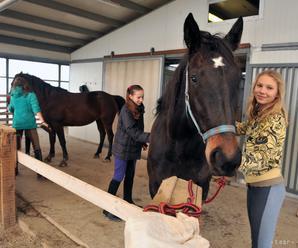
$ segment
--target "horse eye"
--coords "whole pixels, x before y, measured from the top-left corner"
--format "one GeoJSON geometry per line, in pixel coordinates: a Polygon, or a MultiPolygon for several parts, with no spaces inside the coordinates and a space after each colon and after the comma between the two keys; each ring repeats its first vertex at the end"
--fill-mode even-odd
{"type": "Polygon", "coordinates": [[[197,83],[198,81],[198,79],[196,75],[191,75],[191,78],[192,82],[197,83]]]}

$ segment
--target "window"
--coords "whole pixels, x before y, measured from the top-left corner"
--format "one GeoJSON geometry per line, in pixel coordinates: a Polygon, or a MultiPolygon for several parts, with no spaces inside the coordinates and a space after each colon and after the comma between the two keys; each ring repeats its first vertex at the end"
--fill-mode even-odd
{"type": "Polygon", "coordinates": [[[7,90],[6,92],[6,59],[4,58],[0,58],[0,94],[6,94],[7,90]]]}
{"type": "Polygon", "coordinates": [[[259,15],[260,3],[261,0],[209,0],[209,7],[208,22],[218,22],[226,20],[231,19],[237,18],[241,16],[244,17],[251,16],[255,16],[259,15]]]}
{"type": "Polygon", "coordinates": [[[69,90],[69,82],[61,82],[60,87],[64,89],[69,90]]]}
{"type": "Polygon", "coordinates": [[[30,73],[28,74],[34,75],[40,78],[50,80],[58,80],[58,65],[56,64],[45,63],[28,61],[16,60],[10,59],[9,62],[9,77],[14,77],[16,73],[17,74],[21,72],[26,73],[30,73]]]}
{"type": "Polygon", "coordinates": [[[22,60],[12,59],[8,59],[9,68],[8,75],[6,75],[6,58],[0,58],[0,94],[7,94],[10,90],[11,83],[15,75],[21,72],[30,74],[40,78],[51,85],[56,87],[60,87],[69,90],[69,65],[63,65],[59,66],[59,64],[41,62],[37,62],[22,60]],[[8,79],[8,88],[6,83],[8,79]],[[59,76],[59,68],[60,70],[60,79],[59,76]]]}
{"type": "Polygon", "coordinates": [[[6,77],[6,59],[4,58],[0,58],[0,77],[6,77]]]}
{"type": "Polygon", "coordinates": [[[57,81],[44,81],[47,83],[53,86],[58,87],[59,86],[59,82],[57,81]]]}
{"type": "Polygon", "coordinates": [[[6,92],[6,78],[2,77],[0,77],[0,94],[6,94],[7,90],[6,92]]]}
{"type": "Polygon", "coordinates": [[[61,67],[61,81],[69,81],[69,66],[63,65],[61,67]]]}

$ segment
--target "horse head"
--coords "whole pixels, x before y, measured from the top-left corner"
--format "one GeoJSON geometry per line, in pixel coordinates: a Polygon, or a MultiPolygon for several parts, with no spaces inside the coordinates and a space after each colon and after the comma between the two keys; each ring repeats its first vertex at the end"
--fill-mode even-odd
{"type": "Polygon", "coordinates": [[[184,39],[189,51],[185,67],[185,105],[187,117],[201,137],[205,144],[205,156],[213,175],[232,175],[241,162],[241,153],[237,143],[235,132],[235,117],[237,98],[237,90],[241,75],[240,71],[234,60],[233,52],[238,46],[241,38],[243,26],[243,19],[239,18],[227,35],[223,38],[200,30],[192,15],[193,14],[189,14],[184,23],[184,39]]]}

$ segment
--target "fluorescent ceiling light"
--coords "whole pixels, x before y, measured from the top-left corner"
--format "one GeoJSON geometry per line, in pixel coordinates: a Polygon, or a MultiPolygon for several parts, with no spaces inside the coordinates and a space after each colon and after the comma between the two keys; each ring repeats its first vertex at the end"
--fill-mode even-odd
{"type": "Polygon", "coordinates": [[[213,14],[209,13],[208,16],[208,21],[211,22],[220,22],[224,20],[220,18],[213,14]]]}
{"type": "Polygon", "coordinates": [[[121,5],[117,3],[112,1],[113,0],[97,0],[97,1],[111,6],[116,7],[121,7],[121,5]]]}

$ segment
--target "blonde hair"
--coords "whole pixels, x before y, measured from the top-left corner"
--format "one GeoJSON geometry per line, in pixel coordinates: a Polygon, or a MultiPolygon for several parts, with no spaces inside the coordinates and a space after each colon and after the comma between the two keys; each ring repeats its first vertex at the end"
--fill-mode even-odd
{"type": "Polygon", "coordinates": [[[285,83],[282,78],[281,74],[273,70],[265,70],[257,75],[255,80],[253,84],[251,95],[248,101],[247,110],[248,120],[250,121],[257,118],[261,120],[268,116],[272,114],[281,113],[283,114],[287,121],[287,119],[286,112],[284,104],[285,87],[285,83]],[[259,79],[262,75],[266,75],[272,78],[277,84],[277,96],[272,103],[265,108],[264,109],[260,109],[253,92],[259,79]]]}

